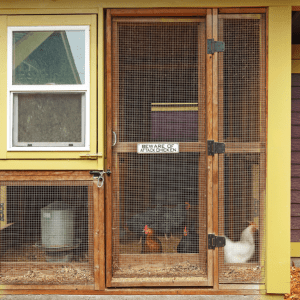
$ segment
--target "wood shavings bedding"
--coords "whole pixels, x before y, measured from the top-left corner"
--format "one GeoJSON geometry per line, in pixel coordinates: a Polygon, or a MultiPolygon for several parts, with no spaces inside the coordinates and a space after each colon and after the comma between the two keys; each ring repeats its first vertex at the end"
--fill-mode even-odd
{"type": "Polygon", "coordinates": [[[36,267],[14,267],[1,274],[0,279],[1,284],[53,284],[82,284],[82,285],[94,283],[94,278],[93,274],[89,268],[81,267],[77,267],[63,266],[59,268],[55,267],[44,269],[36,267]]]}
{"type": "Polygon", "coordinates": [[[173,277],[184,276],[188,277],[191,276],[193,277],[198,276],[202,276],[202,277],[206,275],[206,273],[203,269],[196,265],[192,264],[188,262],[179,263],[175,265],[168,267],[164,267],[152,265],[140,266],[135,266],[123,268],[118,267],[115,263],[114,268],[114,277],[122,278],[121,277],[127,278],[148,277],[173,277]]]}
{"type": "Polygon", "coordinates": [[[261,282],[262,275],[262,271],[261,267],[257,266],[251,267],[246,267],[232,266],[228,268],[227,268],[225,272],[221,275],[221,282],[224,283],[229,283],[227,282],[234,283],[257,283],[261,282]]]}
{"type": "Polygon", "coordinates": [[[300,268],[293,266],[290,269],[291,287],[290,294],[285,294],[284,299],[289,299],[287,300],[296,299],[300,299],[300,268]]]}

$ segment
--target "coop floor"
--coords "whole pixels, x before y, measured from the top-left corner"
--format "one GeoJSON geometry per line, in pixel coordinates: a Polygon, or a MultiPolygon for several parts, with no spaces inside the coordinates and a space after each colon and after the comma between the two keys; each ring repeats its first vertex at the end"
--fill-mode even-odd
{"type": "Polygon", "coordinates": [[[262,283],[263,277],[263,268],[253,264],[249,264],[249,266],[236,266],[230,265],[232,266],[227,267],[220,272],[220,283],[262,283]]]}
{"type": "Polygon", "coordinates": [[[159,237],[162,247],[162,253],[148,254],[141,254],[142,250],[142,243],[137,239],[128,238],[119,243],[118,248],[120,255],[115,257],[113,265],[114,277],[118,282],[145,281],[149,282],[164,278],[165,281],[172,281],[177,280],[184,281],[194,279],[198,281],[203,281],[207,280],[206,255],[200,255],[197,253],[177,253],[177,246],[181,239],[181,236],[174,236],[168,240],[163,237],[159,237]]]}
{"type": "Polygon", "coordinates": [[[86,254],[76,255],[73,252],[69,262],[47,262],[47,256],[45,252],[33,244],[28,244],[16,249],[12,248],[8,249],[1,257],[0,282],[2,284],[53,284],[57,285],[62,284],[77,284],[79,285],[94,284],[94,276],[92,270],[92,264],[88,262],[88,258],[86,254]]]}

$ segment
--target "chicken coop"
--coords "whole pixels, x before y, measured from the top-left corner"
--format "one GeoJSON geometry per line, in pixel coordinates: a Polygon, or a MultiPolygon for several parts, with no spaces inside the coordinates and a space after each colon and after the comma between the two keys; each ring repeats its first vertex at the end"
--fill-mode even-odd
{"type": "MultiPolygon", "coordinates": [[[[290,150],[290,36],[291,9],[300,9],[271,0],[262,0],[261,6],[237,0],[212,0],[208,3],[192,0],[169,2],[165,1],[144,3],[140,1],[104,0],[73,0],[71,7],[66,0],[49,1],[43,8],[35,1],[8,1],[0,2],[0,98],[0,290],[4,294],[157,295],[252,295],[269,294],[279,298],[289,291],[290,240],[289,236],[290,150]]],[[[294,169],[300,164],[293,159],[294,169]]]]}

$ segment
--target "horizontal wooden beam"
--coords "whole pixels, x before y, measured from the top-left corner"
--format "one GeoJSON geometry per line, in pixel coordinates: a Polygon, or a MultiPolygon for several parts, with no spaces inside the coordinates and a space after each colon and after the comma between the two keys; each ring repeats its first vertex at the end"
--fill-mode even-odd
{"type": "Polygon", "coordinates": [[[161,17],[186,16],[205,16],[207,11],[206,9],[188,8],[181,8],[177,9],[171,8],[173,9],[165,8],[153,8],[149,9],[112,9],[111,11],[111,15],[114,16],[138,17],[142,16],[161,17]]]}
{"type": "MultiPolygon", "coordinates": [[[[72,180],[73,181],[93,181],[93,176],[87,171],[0,171],[0,181],[57,181],[68,181],[72,180]]],[[[34,182],[35,186],[38,183],[34,182]]],[[[78,183],[81,184],[83,183],[78,183]]]]}
{"type": "Polygon", "coordinates": [[[266,13],[267,9],[268,8],[262,7],[253,7],[249,8],[219,8],[219,14],[227,14],[225,13],[232,14],[249,14],[253,13],[255,14],[262,13],[266,13]]]}

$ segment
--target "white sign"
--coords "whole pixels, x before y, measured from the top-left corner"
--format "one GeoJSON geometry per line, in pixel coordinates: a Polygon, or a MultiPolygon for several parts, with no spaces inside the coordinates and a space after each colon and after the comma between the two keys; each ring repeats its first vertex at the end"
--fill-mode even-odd
{"type": "Polygon", "coordinates": [[[137,153],[142,154],[164,154],[175,153],[179,153],[179,144],[177,143],[139,143],[137,146],[137,153]]]}

